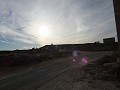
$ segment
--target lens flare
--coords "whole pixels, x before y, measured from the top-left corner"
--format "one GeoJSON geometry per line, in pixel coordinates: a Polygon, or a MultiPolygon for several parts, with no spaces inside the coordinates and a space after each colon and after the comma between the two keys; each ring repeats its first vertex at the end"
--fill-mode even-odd
{"type": "Polygon", "coordinates": [[[77,60],[73,59],[73,63],[74,62],[77,60]]]}
{"type": "Polygon", "coordinates": [[[87,58],[83,58],[81,59],[82,63],[88,64],[86,63],[88,63],[88,59],[87,58]]]}

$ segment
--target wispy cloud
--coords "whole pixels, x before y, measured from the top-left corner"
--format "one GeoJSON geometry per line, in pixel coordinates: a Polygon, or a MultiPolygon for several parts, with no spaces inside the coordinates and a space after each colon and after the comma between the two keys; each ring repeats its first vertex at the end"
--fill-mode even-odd
{"type": "Polygon", "coordinates": [[[109,37],[116,36],[115,25],[113,9],[112,0],[34,0],[0,0],[0,34],[1,38],[3,38],[0,42],[2,43],[6,43],[19,45],[20,44],[26,47],[30,46],[31,47],[38,47],[41,45],[53,43],[59,44],[60,43],[80,43],[91,42],[96,40],[100,40],[104,37],[109,37]],[[39,33],[39,29],[43,26],[44,26],[48,27],[50,32],[50,36],[46,38],[41,37],[39,33]]]}

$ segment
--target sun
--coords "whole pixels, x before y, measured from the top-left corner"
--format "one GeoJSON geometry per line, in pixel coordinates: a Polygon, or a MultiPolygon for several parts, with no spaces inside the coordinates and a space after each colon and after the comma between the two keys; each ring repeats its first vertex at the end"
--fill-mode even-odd
{"type": "Polygon", "coordinates": [[[42,26],[39,31],[40,36],[44,37],[48,37],[49,33],[49,29],[47,28],[48,27],[42,26]]]}

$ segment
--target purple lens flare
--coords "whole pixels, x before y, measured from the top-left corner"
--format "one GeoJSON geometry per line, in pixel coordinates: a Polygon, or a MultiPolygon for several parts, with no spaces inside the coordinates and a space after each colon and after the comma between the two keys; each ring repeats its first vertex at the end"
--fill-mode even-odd
{"type": "Polygon", "coordinates": [[[84,57],[81,59],[82,63],[87,64],[88,63],[88,59],[85,57],[84,57]]]}

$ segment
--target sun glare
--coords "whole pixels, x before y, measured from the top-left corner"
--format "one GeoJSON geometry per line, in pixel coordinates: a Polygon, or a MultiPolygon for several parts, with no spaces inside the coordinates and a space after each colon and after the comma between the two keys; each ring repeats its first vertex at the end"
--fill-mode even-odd
{"type": "Polygon", "coordinates": [[[49,31],[47,27],[43,26],[45,27],[41,27],[39,31],[40,35],[40,36],[45,37],[47,37],[49,35],[49,31]]]}

